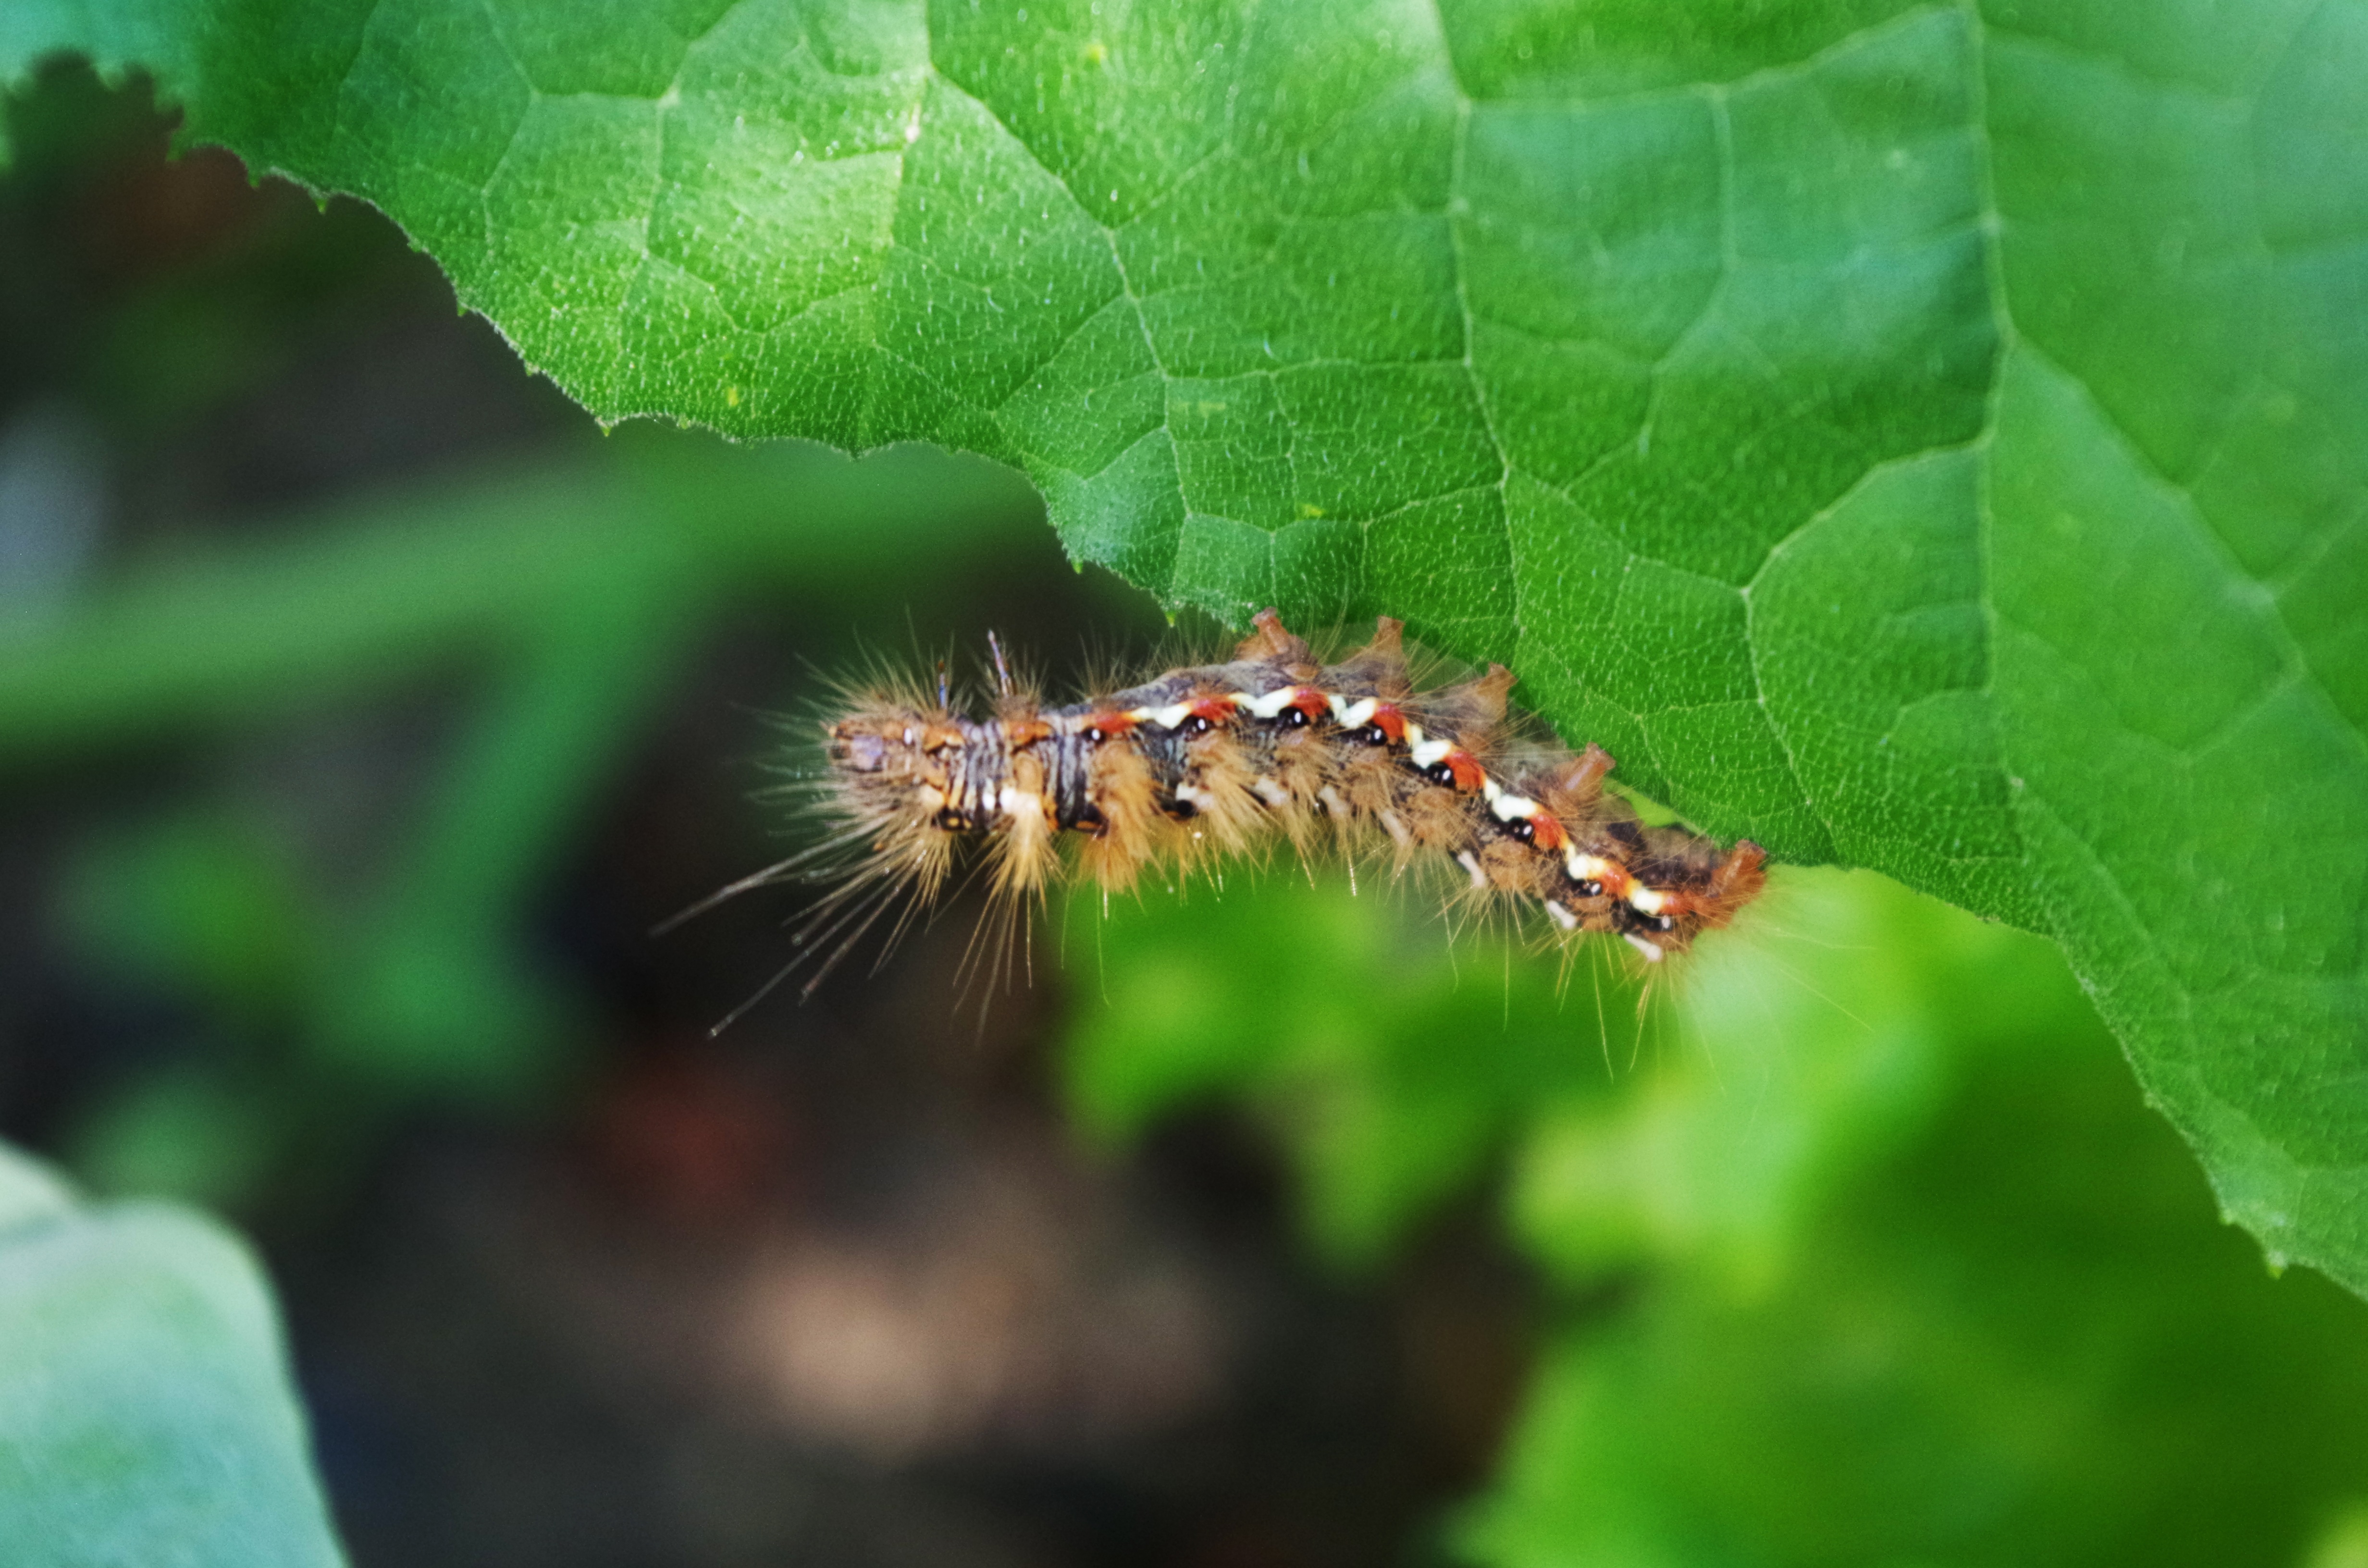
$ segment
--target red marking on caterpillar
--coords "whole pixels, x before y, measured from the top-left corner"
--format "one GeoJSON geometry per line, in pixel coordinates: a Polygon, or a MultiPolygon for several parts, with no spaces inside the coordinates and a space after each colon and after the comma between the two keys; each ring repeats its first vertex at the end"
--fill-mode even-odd
{"type": "Polygon", "coordinates": [[[1446,768],[1453,788],[1463,793],[1483,790],[1487,781],[1486,773],[1476,758],[1468,753],[1458,749],[1447,753],[1437,766],[1446,768]]]}
{"type": "Polygon", "coordinates": [[[1403,745],[1406,742],[1406,718],[1395,704],[1378,703],[1372,710],[1370,726],[1380,733],[1391,745],[1403,745]]]}
{"type": "Polygon", "coordinates": [[[1418,692],[1407,670],[1400,621],[1383,617],[1371,643],[1327,665],[1269,608],[1226,663],[1169,670],[1146,682],[1066,706],[1048,706],[1013,680],[996,645],[996,694],[986,718],[954,709],[940,668],[934,690],[894,680],[849,692],[847,712],[825,726],[827,766],[816,780],[828,831],[817,846],[728,887],[680,918],[754,886],[797,879],[828,888],[794,930],[799,954],[765,991],[803,968],[807,995],[875,925],[889,918],[891,942],[939,894],[961,846],[979,848],[992,903],[1008,915],[1030,909],[1050,884],[1074,870],[1112,893],[1131,890],[1147,869],[1189,875],[1215,855],[1257,851],[1280,836],[1303,854],[1385,852],[1397,872],[1422,861],[1462,869],[1461,900],[1547,918],[1550,935],[1565,943],[1600,932],[1619,936],[1647,961],[1686,950],[1702,931],[1725,925],[1763,889],[1765,854],[1748,839],[1728,849],[1679,828],[1648,826],[1603,786],[1614,761],[1591,744],[1577,756],[1508,722],[1507,698],[1516,677],[1502,666],[1439,691],[1418,692]]]}

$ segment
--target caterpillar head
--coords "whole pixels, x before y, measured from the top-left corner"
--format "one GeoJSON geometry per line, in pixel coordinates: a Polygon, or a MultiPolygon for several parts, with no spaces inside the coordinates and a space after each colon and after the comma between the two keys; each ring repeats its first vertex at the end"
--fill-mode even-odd
{"type": "Polygon", "coordinates": [[[964,736],[946,717],[892,706],[864,708],[826,726],[826,753],[835,790],[852,818],[883,830],[956,831],[963,824],[944,819],[949,810],[959,812],[959,782],[964,736]]]}
{"type": "Polygon", "coordinates": [[[870,850],[884,861],[916,867],[931,879],[940,875],[958,835],[985,834],[997,893],[1033,896],[1052,870],[1054,823],[1045,759],[1031,749],[1053,737],[1052,728],[1034,717],[1032,704],[1015,694],[991,721],[980,721],[888,703],[859,711],[828,726],[828,754],[842,815],[868,836],[870,850]]]}

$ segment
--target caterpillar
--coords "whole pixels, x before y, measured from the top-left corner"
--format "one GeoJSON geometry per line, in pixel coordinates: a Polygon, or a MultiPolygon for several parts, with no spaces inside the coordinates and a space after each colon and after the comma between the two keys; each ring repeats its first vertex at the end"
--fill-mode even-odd
{"type": "Polygon", "coordinates": [[[828,831],[814,846],[723,889],[680,918],[758,885],[797,878],[828,884],[793,932],[800,953],[764,990],[809,967],[807,995],[883,915],[894,912],[890,942],[941,894],[962,845],[977,844],[995,905],[1025,910],[1073,868],[1110,893],[1129,892],[1148,870],[1188,876],[1215,858],[1257,853],[1281,838],[1304,858],[1386,852],[1395,874],[1426,858],[1461,868],[1455,896],[1489,907],[1543,912],[1557,940],[1615,933],[1649,963],[1688,949],[1702,932],[1725,925],[1763,889],[1765,852],[1748,838],[1728,848],[1679,828],[1649,825],[1605,786],[1614,760],[1594,744],[1577,755],[1532,737],[1508,711],[1515,676],[1502,665],[1434,692],[1415,689],[1399,620],[1383,616],[1372,642],[1328,665],[1269,608],[1226,663],[1169,670],[1145,683],[1054,708],[1011,675],[999,642],[990,635],[996,686],[988,717],[957,710],[940,664],[935,690],[893,676],[848,692],[848,710],[824,725],[825,765],[814,780],[828,831]],[[1065,858],[1060,842],[1073,835],[1080,853],[1065,858]]]}

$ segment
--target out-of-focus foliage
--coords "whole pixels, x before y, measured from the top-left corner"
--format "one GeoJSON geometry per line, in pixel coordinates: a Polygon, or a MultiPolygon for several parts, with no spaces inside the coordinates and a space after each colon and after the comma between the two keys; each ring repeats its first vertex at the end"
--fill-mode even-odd
{"type": "MultiPolygon", "coordinates": [[[[840,584],[837,603],[871,626],[893,625],[907,596],[869,580],[873,550],[929,554],[951,568],[1037,523],[1025,488],[985,465],[913,449],[856,462],[808,447],[735,451],[712,440],[649,431],[619,434],[594,461],[381,501],[253,545],[159,562],[74,597],[0,644],[0,766],[32,767],[73,749],[166,742],[440,677],[476,687],[467,721],[416,790],[415,824],[393,856],[326,884],[294,862],[287,829],[202,794],[83,847],[63,891],[63,925],[93,971],[145,994],[180,997],[211,1031],[89,1110],[73,1151],[85,1175],[107,1189],[240,1204],[266,1191],[336,1192],[368,1166],[381,1126],[423,1096],[516,1107],[546,1102],[589,1044],[578,1003],[520,944],[527,915],[682,654],[722,608],[764,585],[840,584]]],[[[148,1562],[165,1541],[195,1568],[336,1561],[258,1277],[226,1236],[179,1211],[135,1208],[81,1216],[3,1148],[0,1169],[28,1219],[0,1244],[0,1558],[47,1566],[148,1562]]]]}
{"type": "Polygon", "coordinates": [[[2368,13],[2355,0],[1637,3],[1444,5],[744,4],[695,0],[616,11],[567,0],[346,0],[290,7],[245,0],[19,0],[0,16],[0,82],[51,50],[152,71],[195,138],[392,214],[526,355],[603,418],[657,413],[751,436],[947,442],[1023,468],[1072,552],[1236,624],[1263,602],[1316,622],[1387,611],[1456,654],[1512,665],[1531,703],[1702,826],[1801,863],[1856,864],[2058,939],[2230,1209],[2270,1248],[2367,1289],[2368,651],[2354,608],[2368,596],[2368,261],[2354,238],[2368,219],[2368,13]]]}
{"type": "Polygon", "coordinates": [[[1449,1197],[1503,1169],[1507,1224],[1564,1306],[1547,1340],[1496,1485],[1452,1531],[1459,1553],[1498,1568],[1889,1563],[2294,1563],[2368,1492],[2368,1308],[2316,1278],[2269,1276],[2121,1073],[2111,1039],[2047,945],[1862,875],[1787,872],[1741,930],[1709,937],[1639,1016],[1633,983],[1588,962],[1564,985],[1551,960],[1476,938],[1458,944],[1387,896],[1350,902],[1289,883],[1116,910],[1091,950],[1069,944],[1081,1012],[1068,1044],[1068,1091],[1088,1127],[1116,1136],[1188,1100],[1246,1095],[1292,1153],[1309,1233],[1336,1259],[1370,1265],[1449,1197]]]}
{"type": "MultiPolygon", "coordinates": [[[[218,1037],[121,1086],[78,1133],[77,1165],[104,1188],[241,1204],[269,1187],[337,1189],[370,1160],[377,1127],[424,1094],[523,1105],[581,1062],[578,1005],[518,944],[526,911],[685,649],[726,603],[768,583],[859,583],[880,550],[930,553],[951,565],[1037,523],[1026,488],[992,468],[911,449],[854,463],[811,447],[734,451],[715,441],[644,431],[613,437],[597,461],[385,500],[294,528],[287,540],[157,564],[77,597],[0,643],[0,765],[246,722],[446,673],[482,690],[423,796],[404,850],[342,886],[319,886],[293,864],[284,831],[203,796],[84,849],[64,889],[64,920],[93,971],[191,1002],[218,1037]]],[[[0,1559],[41,1566],[148,1562],[168,1545],[194,1568],[336,1561],[260,1280],[235,1242],[180,1210],[77,1210],[17,1155],[0,1152],[0,1559]]],[[[905,597],[881,586],[868,597],[874,624],[901,613],[905,597]]]]}
{"type": "MultiPolygon", "coordinates": [[[[222,552],[132,575],[13,642],[0,660],[0,762],[285,712],[334,691],[351,694],[456,666],[472,672],[484,693],[426,799],[409,845],[359,899],[303,886],[271,834],[207,803],[93,847],[68,891],[68,915],[98,963],[193,995],[234,1027],[283,1029],[303,1042],[316,1083],[270,1076],[241,1085],[205,1073],[159,1080],[92,1136],[94,1161],[189,1193],[225,1198],[270,1138],[300,1134],[290,1104],[339,1079],[501,1097],[544,1080],[569,1029],[568,1007],[513,945],[520,912],[704,617],[764,583],[860,579],[877,551],[939,551],[950,564],[1026,525],[1033,509],[1022,486],[987,466],[911,449],[854,463],[811,447],[743,450],[687,437],[620,431],[598,462],[398,499],[299,528],[294,543],[222,552]],[[225,1108],[240,1135],[217,1137],[225,1108]]],[[[881,585],[871,600],[882,621],[902,612],[901,595],[881,585]]],[[[355,1152],[340,1139],[319,1153],[333,1161],[355,1152]]]]}
{"type": "MultiPolygon", "coordinates": [[[[1376,917],[1375,903],[1281,877],[1235,882],[1220,897],[1205,887],[1113,906],[1106,926],[1097,898],[1072,903],[1064,949],[1085,1014],[1075,1023],[1065,1064],[1069,1105],[1088,1134],[1110,1142],[1132,1135],[1180,1102],[1251,1089],[1280,1125],[1304,1179],[1309,1237],[1342,1262],[1372,1262],[1445,1195],[1465,1185],[1502,1144],[1509,1118],[1523,1105],[1600,1090],[1604,1070],[1593,1052],[1595,1017],[1569,1011],[1550,979],[1527,963],[1500,974],[1492,951],[1478,974],[1442,960],[1438,930],[1376,917]],[[1589,1050],[1573,1051],[1581,1030],[1589,1050]]],[[[1634,1016],[1616,1012],[1605,1024],[1623,1061],[1634,1046],[1634,1016]]]]}
{"type": "Polygon", "coordinates": [[[85,1208],[40,1165],[0,1146],[0,1543],[7,1562],[28,1568],[77,1568],[168,1562],[192,1568],[306,1568],[341,1562],[306,1451],[303,1419],[288,1381],[276,1312],[246,1248],[213,1223],[179,1209],[146,1203],[85,1208]]]}

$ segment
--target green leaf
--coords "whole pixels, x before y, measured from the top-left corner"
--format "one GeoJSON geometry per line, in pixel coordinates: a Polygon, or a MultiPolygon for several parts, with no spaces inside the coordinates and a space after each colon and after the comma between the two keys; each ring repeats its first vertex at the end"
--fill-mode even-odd
{"type": "Polygon", "coordinates": [[[1696,953],[1669,1006],[1672,1040],[1616,1096],[1588,1103],[1533,1107],[1520,1137],[1509,1203],[1515,1232],[1528,1252],[1561,1279],[1582,1288],[1624,1269],[1676,1263],[1718,1275],[1743,1289],[1781,1276],[1808,1226],[1852,1180],[1918,1134],[1952,1087],[1954,1044],[1967,1028],[1955,1005],[1977,989],[1986,1027],[2007,1033],[2032,1028],[2034,999],[2054,1000],[2062,987],[2061,962],[2037,939],[1981,923],[1865,873],[1801,872],[1725,940],[1696,953]]]}
{"type": "MultiPolygon", "coordinates": [[[[1494,1568],[1819,1564],[2296,1563],[2322,1530],[2321,1562],[2358,1538],[2357,1507],[2368,1490],[2368,1319],[2360,1301],[2309,1276],[2271,1278],[2248,1244],[2218,1226],[2183,1152],[2131,1093],[2102,1029],[2037,944],[1934,924],[1957,960],[1922,984],[1920,1038],[1896,1040],[1886,1053],[1942,1067],[1937,1113],[1889,1123],[1893,1146],[1827,1188],[1771,1268],[1738,1273],[1718,1246],[1668,1245],[1622,1304],[1556,1335],[1530,1388],[1497,1483],[1457,1533],[1466,1553],[1494,1568]],[[2004,1030],[1976,1004],[1988,996],[2021,998],[2027,1015],[2004,1030]]],[[[1606,1219],[1573,1193],[1531,1192],[1523,1232],[1550,1258],[1588,1246],[1606,1219]]],[[[1701,1112],[1660,1168],[1715,1196],[1729,1128],[1701,1112]]],[[[1923,931],[1875,940],[1871,956],[1896,962],[1932,945],[1923,931]]],[[[1653,1108],[1641,1095],[1628,1114],[1649,1128],[1653,1108]]]]}
{"type": "Polygon", "coordinates": [[[1235,622],[1263,602],[1317,624],[1390,611],[1449,652],[1512,665],[1532,706],[1707,830],[1758,837],[1782,861],[1860,865],[2060,940],[2163,1108],[2201,1151],[2225,1204],[2271,1248],[2368,1290],[2368,8],[2356,0],[1662,3],[1114,6],[1076,0],[971,5],[408,0],[21,0],[0,19],[0,79],[55,48],[153,70],[195,138],[388,211],[525,355],[604,419],[645,413],[855,446],[920,437],[986,453],[1029,473],[1070,551],[1235,622]]]}
{"type": "Polygon", "coordinates": [[[170,1561],[195,1568],[254,1568],[342,1562],[308,1459],[303,1420],[289,1385],[275,1311],[250,1254],[220,1228],[187,1210],[145,1203],[84,1209],[43,1168],[0,1146],[0,1532],[10,1562],[32,1568],[96,1568],[170,1561]]]}

